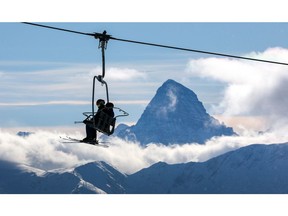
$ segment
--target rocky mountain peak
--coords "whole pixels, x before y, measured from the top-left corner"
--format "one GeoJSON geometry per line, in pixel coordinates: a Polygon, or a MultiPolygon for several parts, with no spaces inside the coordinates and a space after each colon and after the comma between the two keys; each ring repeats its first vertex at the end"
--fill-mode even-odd
{"type": "Polygon", "coordinates": [[[234,133],[232,128],[227,127],[211,116],[206,111],[202,103],[198,99],[197,95],[192,90],[173,80],[169,79],[160,87],[158,89],[155,95],[152,99],[135,125],[119,132],[117,136],[130,140],[138,141],[142,144],[154,143],[171,144],[179,144],[195,142],[202,143],[214,136],[229,135],[233,135],[234,133]]]}

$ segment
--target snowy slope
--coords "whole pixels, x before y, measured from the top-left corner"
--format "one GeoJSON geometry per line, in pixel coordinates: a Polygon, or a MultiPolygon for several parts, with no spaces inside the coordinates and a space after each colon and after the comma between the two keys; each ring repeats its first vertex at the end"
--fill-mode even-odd
{"type": "Polygon", "coordinates": [[[92,162],[78,167],[73,170],[73,173],[81,179],[85,180],[85,181],[90,183],[96,187],[99,188],[107,193],[111,193],[116,194],[125,192],[125,185],[126,175],[125,175],[118,171],[116,169],[104,162],[92,162]]]}
{"type": "Polygon", "coordinates": [[[266,145],[254,144],[219,156],[202,163],[190,163],[169,165],[165,163],[159,163],[129,176],[128,183],[127,193],[169,193],[210,194],[225,194],[230,193],[235,194],[247,194],[288,193],[288,144],[278,144],[266,145]]]}
{"type": "Polygon", "coordinates": [[[4,161],[0,161],[0,192],[1,194],[12,193],[28,193],[34,189],[35,185],[39,184],[38,183],[38,176],[46,172],[44,172],[44,171],[32,168],[28,166],[18,164],[11,162],[4,161]]]}
{"type": "Polygon", "coordinates": [[[227,127],[211,116],[206,111],[202,103],[198,99],[196,94],[191,90],[173,80],[169,79],[157,90],[156,94],[150,102],[139,120],[134,126],[125,128],[121,131],[118,130],[118,136],[122,138],[134,141],[138,141],[144,145],[152,142],[166,144],[166,145],[175,143],[179,144],[196,142],[198,143],[202,143],[214,136],[229,135],[233,135],[234,133],[232,128],[227,127]]]}
{"type": "Polygon", "coordinates": [[[73,169],[56,170],[48,172],[30,167],[28,166],[6,161],[0,161],[0,194],[62,194],[79,193],[83,194],[90,193],[123,193],[123,187],[121,184],[126,177],[126,176],[122,174],[104,162],[94,162],[79,166],[73,169]]]}

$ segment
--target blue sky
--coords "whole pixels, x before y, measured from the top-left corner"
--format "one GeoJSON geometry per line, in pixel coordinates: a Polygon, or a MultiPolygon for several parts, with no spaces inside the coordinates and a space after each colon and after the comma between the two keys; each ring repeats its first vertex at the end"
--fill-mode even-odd
{"type": "MultiPolygon", "coordinates": [[[[0,127],[65,126],[73,125],[73,121],[82,119],[82,112],[91,110],[92,79],[94,75],[101,75],[101,53],[98,47],[98,41],[91,37],[37,27],[16,22],[2,23],[0,25],[1,32],[0,37],[1,48],[0,53],[0,80],[1,86],[0,117],[1,121],[0,127]]],[[[131,114],[128,118],[119,120],[126,122],[134,122],[139,119],[146,106],[162,83],[171,78],[192,89],[203,103],[209,113],[216,115],[221,115],[227,110],[215,109],[227,96],[227,88],[231,85],[231,81],[226,81],[205,72],[195,72],[191,65],[195,68],[195,61],[216,59],[221,61],[223,58],[196,53],[153,47],[110,40],[106,52],[106,79],[110,90],[110,100],[114,101],[115,105],[124,109],[131,114]]],[[[112,37],[155,43],[234,55],[258,57],[268,49],[278,47],[284,48],[288,47],[288,23],[197,23],[193,22],[181,23],[139,23],[79,22],[69,23],[65,22],[51,23],[41,23],[42,24],[90,33],[107,31],[112,37]]],[[[103,87],[99,85],[96,97],[104,97],[103,87]]],[[[227,73],[234,73],[236,80],[239,73],[232,67],[227,69],[227,73]]],[[[271,55],[263,59],[272,60],[279,60],[271,55]]],[[[256,63],[267,68],[273,65],[262,63],[256,63]]],[[[256,115],[251,110],[244,115],[256,115]]],[[[244,113],[231,113],[237,115],[241,115],[244,113]]],[[[280,61],[288,62],[288,58],[280,61]]],[[[249,79],[251,73],[245,78],[249,79]]],[[[216,67],[214,73],[218,73],[216,67]]]]}

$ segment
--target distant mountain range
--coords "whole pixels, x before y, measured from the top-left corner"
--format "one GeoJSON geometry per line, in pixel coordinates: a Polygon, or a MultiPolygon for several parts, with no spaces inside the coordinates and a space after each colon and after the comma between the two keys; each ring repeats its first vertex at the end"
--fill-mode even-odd
{"type": "Polygon", "coordinates": [[[255,144],[232,151],[211,159],[205,162],[193,162],[178,164],[169,164],[161,162],[155,164],[130,175],[126,175],[104,162],[92,162],[69,169],[56,170],[47,172],[25,165],[4,161],[0,161],[0,194],[60,194],[81,193],[138,194],[231,194],[288,194],[288,143],[283,144],[273,144],[269,145],[255,144]]]}
{"type": "Polygon", "coordinates": [[[31,134],[35,134],[33,132],[29,132],[19,131],[17,134],[17,136],[23,137],[27,137],[31,135],[31,134]]]}
{"type": "Polygon", "coordinates": [[[235,135],[233,129],[222,124],[216,119],[209,115],[206,111],[202,103],[198,99],[196,94],[191,90],[173,80],[169,79],[157,90],[156,94],[150,102],[142,115],[136,124],[130,127],[125,127],[121,124],[121,128],[116,128],[116,133],[118,137],[131,141],[137,141],[144,145],[151,143],[160,143],[165,145],[190,143],[194,142],[202,144],[207,140],[215,136],[220,136],[224,135],[226,136],[235,135]]]}

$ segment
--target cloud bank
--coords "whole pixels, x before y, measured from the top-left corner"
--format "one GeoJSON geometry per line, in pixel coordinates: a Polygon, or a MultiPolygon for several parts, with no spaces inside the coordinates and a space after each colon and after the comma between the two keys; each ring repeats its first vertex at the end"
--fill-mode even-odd
{"type": "MultiPolygon", "coordinates": [[[[288,140],[287,130],[275,132],[269,132],[261,134],[248,133],[244,135],[236,137],[222,137],[214,138],[201,145],[194,143],[189,143],[181,145],[166,146],[152,143],[145,147],[140,146],[138,143],[129,142],[116,138],[109,138],[108,142],[109,148],[96,147],[91,145],[87,145],[82,143],[65,143],[61,142],[60,136],[67,136],[63,133],[44,131],[39,130],[27,137],[20,137],[11,132],[4,131],[0,131],[0,159],[7,160],[26,164],[33,167],[48,170],[60,168],[68,168],[92,161],[104,161],[110,164],[122,172],[130,174],[160,161],[163,161],[171,164],[191,162],[202,162],[229,151],[252,144],[261,144],[282,143],[288,140]]],[[[79,138],[83,138],[83,134],[78,132],[67,135],[79,138]]]]}
{"type": "MultiPolygon", "coordinates": [[[[269,127],[277,128],[287,124],[288,120],[287,114],[288,110],[288,99],[286,95],[288,88],[288,66],[280,65],[223,58],[201,58],[203,59],[191,60],[188,65],[188,75],[197,76],[214,79],[223,83],[226,85],[224,95],[219,105],[214,107],[214,112],[229,115],[242,115],[264,116],[268,121],[269,127]]],[[[270,48],[261,53],[254,52],[247,55],[249,57],[274,61],[288,62],[288,49],[276,47],[277,48],[270,48]]]]}

